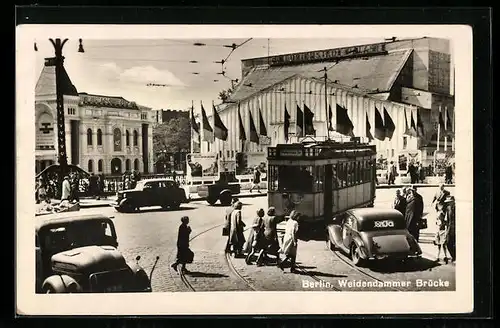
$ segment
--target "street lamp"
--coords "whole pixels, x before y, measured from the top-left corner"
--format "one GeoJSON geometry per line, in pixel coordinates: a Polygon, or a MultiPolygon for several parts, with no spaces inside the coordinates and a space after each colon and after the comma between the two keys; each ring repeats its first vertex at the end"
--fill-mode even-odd
{"type": "MultiPolygon", "coordinates": [[[[65,123],[64,103],[62,82],[61,80],[64,67],[63,62],[64,62],[64,58],[62,54],[62,50],[68,39],[62,40],[58,38],[54,39],[49,39],[55,50],[55,69],[56,91],[56,109],[58,133],[57,138],[58,159],[59,169],[57,189],[60,192],[62,184],[62,180],[68,169],[66,146],[65,123]]],[[[78,53],[83,53],[84,49],[82,43],[82,39],[79,39],[78,53]]],[[[35,43],[35,51],[38,50],[35,43]]]]}

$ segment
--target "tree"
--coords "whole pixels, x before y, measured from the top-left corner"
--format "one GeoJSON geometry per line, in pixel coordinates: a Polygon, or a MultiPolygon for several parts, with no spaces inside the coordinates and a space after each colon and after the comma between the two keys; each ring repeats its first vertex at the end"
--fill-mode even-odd
{"type": "Polygon", "coordinates": [[[234,90],[234,89],[235,88],[231,87],[227,89],[225,89],[219,92],[219,94],[218,98],[222,100],[223,103],[227,101],[230,97],[234,90]]]}
{"type": "Polygon", "coordinates": [[[179,116],[157,126],[153,131],[153,144],[154,154],[157,154],[157,160],[167,160],[163,157],[168,153],[190,152],[191,130],[189,118],[183,116],[179,116]]]}

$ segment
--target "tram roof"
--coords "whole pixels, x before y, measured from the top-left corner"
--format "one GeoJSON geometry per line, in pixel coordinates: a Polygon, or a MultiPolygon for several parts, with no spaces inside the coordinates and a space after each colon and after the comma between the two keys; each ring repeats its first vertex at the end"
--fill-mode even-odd
{"type": "Polygon", "coordinates": [[[310,141],[297,143],[287,144],[279,144],[274,148],[305,148],[307,149],[312,148],[316,148],[338,150],[352,150],[364,148],[371,148],[376,146],[366,143],[357,141],[339,142],[332,140],[326,141],[310,141]]]}

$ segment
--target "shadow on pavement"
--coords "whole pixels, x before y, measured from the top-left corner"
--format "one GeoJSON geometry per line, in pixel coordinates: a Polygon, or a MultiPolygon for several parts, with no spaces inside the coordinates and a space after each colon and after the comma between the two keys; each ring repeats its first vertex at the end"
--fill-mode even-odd
{"type": "Polygon", "coordinates": [[[227,275],[223,274],[216,273],[200,272],[191,272],[184,274],[191,277],[214,278],[219,278],[228,277],[227,275]]]}
{"type": "Polygon", "coordinates": [[[410,259],[406,261],[402,262],[390,261],[391,260],[373,262],[369,267],[372,271],[382,273],[408,272],[418,272],[423,271],[430,270],[441,265],[439,263],[429,259],[421,257],[421,258],[410,259]]]}
{"type": "MultiPolygon", "coordinates": [[[[295,272],[300,275],[311,276],[321,277],[338,278],[345,278],[348,276],[344,275],[339,275],[328,273],[321,272],[313,270],[307,270],[307,272],[299,271],[295,272]]],[[[305,269],[305,267],[301,266],[298,267],[301,268],[305,269]]]]}

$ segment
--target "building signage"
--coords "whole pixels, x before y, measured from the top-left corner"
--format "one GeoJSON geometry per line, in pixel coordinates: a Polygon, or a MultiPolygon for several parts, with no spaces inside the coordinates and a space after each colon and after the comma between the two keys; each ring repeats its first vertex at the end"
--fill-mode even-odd
{"type": "Polygon", "coordinates": [[[80,95],[80,105],[86,105],[104,107],[116,108],[137,109],[137,105],[133,102],[128,101],[122,98],[117,98],[101,96],[91,95],[80,95]]]}
{"type": "Polygon", "coordinates": [[[55,144],[55,128],[52,115],[45,113],[39,117],[37,125],[36,138],[36,144],[37,148],[53,148],[55,144]]]}
{"type": "Polygon", "coordinates": [[[303,155],[301,149],[280,149],[279,154],[279,156],[288,157],[300,157],[303,155]]]}
{"type": "Polygon", "coordinates": [[[289,54],[270,57],[269,62],[271,66],[288,65],[312,62],[319,62],[345,58],[362,57],[386,53],[385,43],[380,43],[378,44],[374,44],[348,47],[325,50],[289,54]]]}

